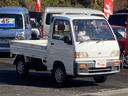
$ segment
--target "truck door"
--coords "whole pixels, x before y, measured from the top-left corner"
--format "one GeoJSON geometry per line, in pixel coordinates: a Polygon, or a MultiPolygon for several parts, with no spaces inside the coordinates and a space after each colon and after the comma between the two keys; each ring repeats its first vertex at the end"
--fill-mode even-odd
{"type": "Polygon", "coordinates": [[[49,48],[50,56],[48,56],[52,58],[49,58],[49,61],[51,61],[50,63],[51,65],[51,62],[58,61],[62,62],[63,63],[68,74],[73,74],[73,67],[74,55],[73,46],[72,37],[70,24],[68,20],[56,19],[54,22],[53,26],[53,30],[51,39],[50,44],[51,47],[49,48]]]}

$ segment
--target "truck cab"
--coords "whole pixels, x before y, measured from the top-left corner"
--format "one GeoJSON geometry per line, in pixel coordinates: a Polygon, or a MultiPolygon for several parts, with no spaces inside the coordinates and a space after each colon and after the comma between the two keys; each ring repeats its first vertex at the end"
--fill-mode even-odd
{"type": "Polygon", "coordinates": [[[31,39],[31,26],[30,24],[28,10],[26,8],[18,7],[4,7],[0,8],[0,52],[10,52],[9,41],[11,40],[13,40],[18,39],[16,40],[23,39],[31,39]]]}
{"type": "MultiPolygon", "coordinates": [[[[50,40],[49,38],[48,45],[48,52],[49,58],[47,62],[50,62],[47,64],[54,64],[55,61],[58,61],[65,65],[66,70],[66,73],[72,75],[95,75],[102,74],[114,73],[119,71],[119,49],[117,41],[113,32],[107,21],[104,18],[95,16],[66,15],[67,16],[62,16],[54,18],[50,33],[49,34],[50,40]]],[[[48,68],[53,67],[52,65],[48,68]]]]}

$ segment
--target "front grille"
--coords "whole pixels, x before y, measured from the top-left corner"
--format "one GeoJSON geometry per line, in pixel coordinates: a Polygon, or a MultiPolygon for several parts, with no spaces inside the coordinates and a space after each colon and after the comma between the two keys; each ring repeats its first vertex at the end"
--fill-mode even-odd
{"type": "Polygon", "coordinates": [[[94,67],[88,69],[89,74],[90,73],[94,73],[103,72],[109,72],[113,69],[111,67],[99,68],[92,68],[94,67]]]}

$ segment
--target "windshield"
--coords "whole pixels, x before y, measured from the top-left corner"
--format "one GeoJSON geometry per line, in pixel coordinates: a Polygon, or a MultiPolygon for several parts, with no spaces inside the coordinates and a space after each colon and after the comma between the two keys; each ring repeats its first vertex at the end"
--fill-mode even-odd
{"type": "Polygon", "coordinates": [[[7,29],[5,28],[10,29],[22,29],[23,27],[22,15],[16,14],[0,14],[0,29],[7,29]]]}
{"type": "Polygon", "coordinates": [[[97,19],[93,20],[95,19],[91,20],[84,19],[80,20],[73,20],[74,32],[75,32],[76,40],[76,41],[81,42],[79,41],[94,40],[113,40],[115,39],[113,34],[106,20],[102,20],[101,18],[101,20],[97,19]]]}

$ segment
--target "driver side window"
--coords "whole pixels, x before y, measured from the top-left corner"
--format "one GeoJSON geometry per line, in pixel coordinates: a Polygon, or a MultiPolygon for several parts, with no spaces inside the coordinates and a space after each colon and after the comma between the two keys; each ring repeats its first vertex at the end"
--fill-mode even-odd
{"type": "Polygon", "coordinates": [[[54,23],[54,26],[52,38],[55,39],[64,41],[64,37],[68,37],[71,41],[71,30],[69,21],[65,20],[56,19],[54,23]]]}

